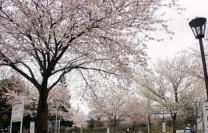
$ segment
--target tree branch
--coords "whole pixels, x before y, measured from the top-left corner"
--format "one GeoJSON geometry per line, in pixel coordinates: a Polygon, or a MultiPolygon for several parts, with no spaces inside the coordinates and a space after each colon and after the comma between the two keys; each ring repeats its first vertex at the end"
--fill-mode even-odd
{"type": "Polygon", "coordinates": [[[48,92],[55,86],[57,85],[59,81],[63,78],[64,75],[72,70],[73,69],[69,69],[67,70],[62,72],[62,74],[60,74],[60,75],[56,81],[49,87],[48,88],[48,92]]]}
{"type": "Polygon", "coordinates": [[[8,63],[8,66],[12,67],[12,68],[23,76],[35,85],[39,91],[40,85],[35,78],[31,77],[23,71],[18,68],[15,64],[16,63],[14,63],[0,51],[0,59],[2,60],[3,58],[3,60],[7,65],[8,63]]]}

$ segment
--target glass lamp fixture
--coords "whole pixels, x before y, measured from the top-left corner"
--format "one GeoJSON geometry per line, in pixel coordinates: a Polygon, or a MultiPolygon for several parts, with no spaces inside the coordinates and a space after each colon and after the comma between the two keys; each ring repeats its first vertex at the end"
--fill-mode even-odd
{"type": "Polygon", "coordinates": [[[206,21],[207,23],[206,18],[200,17],[198,17],[194,19],[189,22],[189,24],[191,28],[192,32],[193,32],[196,39],[200,39],[204,38],[206,26],[206,21]]]}

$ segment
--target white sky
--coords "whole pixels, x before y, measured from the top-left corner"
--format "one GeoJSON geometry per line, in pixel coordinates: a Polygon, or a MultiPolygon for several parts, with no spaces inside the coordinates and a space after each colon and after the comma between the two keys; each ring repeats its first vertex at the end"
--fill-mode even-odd
{"type": "Polygon", "coordinates": [[[178,52],[186,49],[189,47],[194,46],[195,43],[198,43],[193,34],[188,24],[189,21],[196,17],[204,17],[208,18],[208,0],[179,0],[179,4],[180,3],[182,7],[187,8],[181,13],[183,14],[176,14],[178,13],[172,10],[166,12],[167,17],[172,19],[168,24],[171,31],[175,32],[174,36],[172,36],[172,40],[171,41],[169,37],[163,33],[161,33],[162,38],[164,35],[164,41],[160,42],[150,42],[148,45],[148,53],[151,60],[153,62],[160,58],[164,59],[172,56],[178,52]]]}
{"type": "MultiPolygon", "coordinates": [[[[164,33],[155,33],[156,35],[160,37],[164,37],[164,41],[160,42],[153,42],[153,41],[147,44],[148,48],[148,54],[151,59],[150,62],[156,62],[158,58],[159,59],[165,59],[174,55],[178,52],[186,49],[189,47],[194,46],[194,44],[198,43],[193,34],[188,24],[189,21],[196,17],[204,17],[208,18],[208,0],[179,0],[179,3],[182,5],[180,6],[186,9],[181,13],[183,14],[179,14],[175,11],[171,10],[167,10],[166,13],[166,17],[172,19],[172,20],[168,22],[170,30],[175,33],[172,37],[172,39],[164,33]]],[[[87,114],[89,112],[89,108],[82,102],[76,99],[76,95],[72,96],[72,105],[76,107],[79,106],[79,108],[87,114]]]]}

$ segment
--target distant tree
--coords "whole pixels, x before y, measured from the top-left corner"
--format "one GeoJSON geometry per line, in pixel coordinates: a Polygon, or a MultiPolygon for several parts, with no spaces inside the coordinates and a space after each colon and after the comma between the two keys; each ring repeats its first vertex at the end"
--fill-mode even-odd
{"type": "MultiPolygon", "coordinates": [[[[24,81],[19,78],[15,77],[11,77],[9,78],[1,79],[0,82],[0,93],[3,95],[4,103],[10,106],[9,111],[11,111],[11,105],[16,102],[25,100],[26,109],[27,109],[25,113],[28,114],[31,110],[29,109],[32,104],[32,97],[30,97],[28,89],[30,89],[25,85],[24,81]]],[[[1,108],[1,109],[5,110],[2,108],[1,108]]]]}
{"type": "Polygon", "coordinates": [[[73,114],[73,110],[71,106],[70,99],[71,101],[71,97],[68,90],[67,89],[66,87],[61,84],[60,84],[56,86],[55,86],[53,90],[51,90],[50,94],[49,92],[48,101],[48,105],[50,110],[49,111],[49,115],[52,116],[56,116],[57,111],[58,109],[58,114],[59,118],[61,118],[63,120],[68,121],[72,119],[73,114]]]}
{"type": "MultiPolygon", "coordinates": [[[[185,66],[181,71],[190,75],[198,79],[198,82],[195,82],[196,87],[194,87],[198,89],[195,89],[195,96],[192,97],[193,101],[192,99],[193,102],[190,102],[190,104],[185,105],[185,107],[182,113],[183,117],[183,118],[185,121],[185,122],[196,126],[196,132],[197,130],[197,120],[199,115],[203,115],[199,112],[201,112],[201,105],[205,100],[206,102],[206,92],[204,80],[203,69],[202,65],[200,49],[199,48],[197,44],[197,46],[191,47],[189,50],[185,51],[186,55],[186,60],[189,60],[190,63],[185,66]]],[[[206,50],[205,51],[206,53],[206,50]]]]}
{"type": "Polygon", "coordinates": [[[22,83],[20,86],[20,84],[18,85],[16,84],[17,82],[10,79],[4,78],[6,79],[1,79],[0,82],[0,128],[3,129],[8,128],[8,126],[10,123],[11,116],[12,104],[10,102],[12,98],[9,93],[9,92],[13,91],[12,92],[16,91],[16,93],[23,93],[24,90],[20,90],[20,92],[17,88],[21,86],[22,88],[22,83]]]}
{"type": "Polygon", "coordinates": [[[104,121],[102,118],[103,118],[103,116],[100,112],[96,110],[93,110],[88,113],[89,120],[90,118],[89,123],[92,122],[94,123],[94,127],[100,127],[104,126],[103,120],[104,121]]]}
{"type": "MultiPolygon", "coordinates": [[[[31,120],[32,117],[36,116],[36,115],[32,113],[36,113],[35,108],[36,110],[37,104],[37,99],[34,99],[34,97],[37,97],[38,93],[34,87],[29,86],[29,84],[20,78],[17,78],[17,76],[13,76],[0,80],[0,89],[1,103],[0,105],[1,109],[0,111],[2,120],[5,120],[4,124],[5,123],[8,125],[10,121],[11,112],[12,104],[19,101],[24,101],[25,107],[24,116],[28,118],[30,117],[31,118],[26,120],[31,120]]],[[[48,102],[50,110],[49,112],[50,116],[55,116],[56,114],[56,107],[58,106],[62,108],[60,109],[59,110],[59,117],[66,121],[71,119],[72,117],[72,112],[70,102],[70,96],[68,91],[65,87],[65,89],[61,88],[64,86],[60,85],[57,85],[54,89],[54,90],[50,92],[48,100],[48,102]]]]}
{"type": "Polygon", "coordinates": [[[100,112],[96,110],[93,110],[88,113],[88,117],[96,120],[101,120],[103,116],[100,112]]]}
{"type": "Polygon", "coordinates": [[[198,79],[187,73],[183,71],[190,62],[188,60],[187,61],[185,56],[179,56],[169,60],[160,61],[153,69],[153,71],[148,73],[148,72],[142,75],[139,82],[143,89],[141,89],[142,94],[153,101],[155,101],[155,104],[162,107],[167,112],[170,114],[172,119],[173,133],[176,133],[176,122],[178,114],[183,110],[186,105],[193,103],[197,93],[196,92],[200,89],[199,87],[196,91],[198,79]]]}
{"type": "MultiPolygon", "coordinates": [[[[0,87],[0,129],[4,129],[7,128],[10,122],[10,118],[11,112],[10,114],[11,110],[11,105],[7,103],[7,99],[6,95],[3,95],[6,93],[6,89],[3,87],[2,86],[2,85],[3,84],[1,80],[0,87]]],[[[6,82],[5,80],[4,82],[6,82]]]]}
{"type": "Polygon", "coordinates": [[[79,111],[73,111],[72,122],[73,120],[73,125],[76,127],[81,127],[85,125],[86,123],[86,117],[84,113],[85,112],[79,111]]]}
{"type": "Polygon", "coordinates": [[[131,125],[134,127],[137,125],[142,124],[146,124],[147,122],[148,111],[146,110],[144,109],[146,109],[144,104],[141,100],[140,102],[138,97],[131,97],[133,98],[129,98],[129,99],[126,103],[124,110],[125,114],[124,119],[124,123],[131,125]]]}
{"type": "Polygon", "coordinates": [[[126,110],[125,109],[128,102],[128,96],[130,96],[128,90],[126,90],[115,85],[113,86],[112,84],[111,88],[109,88],[106,86],[98,90],[96,89],[90,94],[87,100],[88,100],[89,107],[93,110],[96,110],[96,112],[102,115],[102,119],[105,121],[107,121],[111,131],[114,133],[116,133],[118,129],[119,125],[120,122],[124,120],[126,114],[126,110]]]}
{"type": "Polygon", "coordinates": [[[91,119],[87,121],[88,125],[87,124],[88,128],[90,128],[91,129],[95,127],[95,120],[91,118],[91,119]]]}

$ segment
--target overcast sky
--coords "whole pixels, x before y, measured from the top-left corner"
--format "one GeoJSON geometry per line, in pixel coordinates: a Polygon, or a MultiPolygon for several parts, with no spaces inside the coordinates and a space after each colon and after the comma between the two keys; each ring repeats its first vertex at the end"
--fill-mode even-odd
{"type": "Polygon", "coordinates": [[[179,0],[179,4],[186,9],[181,13],[183,14],[177,14],[177,12],[170,10],[166,10],[166,16],[173,19],[169,21],[169,27],[171,31],[175,32],[174,36],[172,36],[172,40],[167,36],[162,33],[161,34],[162,38],[163,36],[165,37],[163,42],[150,42],[148,45],[149,49],[148,50],[149,57],[150,57],[152,62],[157,62],[155,61],[159,58],[165,59],[172,56],[178,52],[186,49],[189,47],[194,46],[194,44],[198,43],[196,39],[195,39],[191,30],[188,24],[189,21],[196,17],[204,17],[208,18],[208,0],[179,0]]]}

